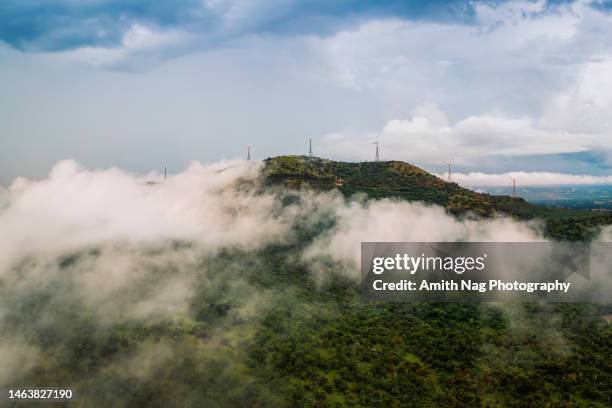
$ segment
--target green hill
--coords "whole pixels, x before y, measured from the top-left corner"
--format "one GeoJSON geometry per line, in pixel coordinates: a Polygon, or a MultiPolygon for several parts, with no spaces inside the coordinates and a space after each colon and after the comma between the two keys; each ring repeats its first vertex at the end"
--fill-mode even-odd
{"type": "MultiPolygon", "coordinates": [[[[85,249],[53,259],[29,257],[16,265],[12,275],[0,276],[0,331],[8,333],[0,344],[0,357],[9,357],[18,339],[32,356],[20,374],[13,374],[12,384],[61,385],[75,389],[74,407],[607,407],[612,403],[612,325],[607,322],[612,313],[610,303],[550,303],[533,301],[498,303],[373,302],[362,298],[360,281],[346,277],[342,263],[324,257],[313,263],[302,256],[313,239],[325,236],[335,221],[323,215],[306,224],[296,217],[285,240],[254,249],[229,246],[212,252],[194,242],[175,241],[138,246],[114,244],[85,249]],[[111,292],[104,284],[94,304],[85,295],[84,278],[99,264],[102,273],[128,259],[133,272],[124,278],[132,282],[111,292]],[[129,314],[117,320],[99,318],[126,310],[123,302],[143,311],[152,307],[154,298],[167,313],[129,314]],[[177,298],[167,295],[177,287],[176,282],[182,282],[191,289],[177,298]],[[173,310],[180,298],[186,304],[173,310]]],[[[343,163],[297,156],[267,159],[264,180],[272,188],[279,185],[320,190],[337,189],[348,197],[356,193],[440,204],[460,217],[472,211],[486,217],[498,212],[527,217],[544,215],[560,237],[577,236],[576,225],[586,226],[589,213],[532,206],[523,200],[479,194],[444,181],[416,167],[401,162],[343,163]]],[[[283,204],[299,194],[284,190],[277,193],[283,204]]]]}
{"type": "Polygon", "coordinates": [[[596,233],[599,226],[612,224],[612,213],[555,208],[531,204],[519,197],[499,196],[476,192],[445,181],[434,175],[413,165],[399,161],[363,162],[338,162],[316,157],[298,156],[280,156],[265,160],[265,180],[268,185],[280,185],[291,188],[309,188],[322,191],[336,189],[348,197],[360,192],[371,198],[395,198],[410,201],[419,201],[444,207],[451,213],[458,216],[470,214],[482,217],[488,217],[498,214],[508,215],[521,220],[540,219],[545,221],[547,235],[557,239],[581,240],[590,238],[596,233]]]}

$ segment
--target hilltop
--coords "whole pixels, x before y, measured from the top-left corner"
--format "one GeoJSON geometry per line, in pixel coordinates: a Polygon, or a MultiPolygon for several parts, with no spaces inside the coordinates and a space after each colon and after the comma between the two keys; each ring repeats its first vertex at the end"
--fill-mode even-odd
{"type": "Polygon", "coordinates": [[[556,208],[532,204],[519,197],[500,196],[476,192],[462,187],[455,183],[448,182],[414,165],[400,161],[360,162],[340,162],[316,157],[298,156],[281,156],[265,159],[265,182],[269,185],[280,185],[290,188],[308,188],[320,191],[337,189],[347,197],[357,193],[364,193],[370,198],[392,198],[438,205],[457,216],[469,214],[485,217],[501,214],[524,220],[541,219],[546,222],[546,232],[552,237],[560,239],[585,239],[593,236],[599,226],[612,224],[612,214],[587,211],[556,208]]]}

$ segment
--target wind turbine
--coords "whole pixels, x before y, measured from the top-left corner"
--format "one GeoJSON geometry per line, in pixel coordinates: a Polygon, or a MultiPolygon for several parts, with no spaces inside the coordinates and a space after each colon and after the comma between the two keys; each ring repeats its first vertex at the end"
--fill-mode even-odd
{"type": "Polygon", "coordinates": [[[163,165],[164,179],[165,181],[167,178],[167,165],[163,165]]]}
{"type": "Polygon", "coordinates": [[[379,142],[378,137],[377,135],[376,142],[371,143],[375,145],[376,145],[375,157],[375,161],[377,162],[380,161],[379,150],[379,142]]]}
{"type": "Polygon", "coordinates": [[[450,162],[443,162],[448,165],[448,171],[447,182],[451,183],[451,167],[452,163],[450,162]]]}
{"type": "Polygon", "coordinates": [[[251,160],[250,147],[251,146],[247,146],[247,161],[250,161],[251,160]]]}
{"type": "Polygon", "coordinates": [[[309,157],[312,157],[313,156],[312,149],[312,140],[313,139],[309,138],[309,157]]]}
{"type": "Polygon", "coordinates": [[[512,181],[513,186],[512,189],[512,197],[515,197],[516,195],[516,178],[512,177],[513,176],[508,176],[512,181]]]}

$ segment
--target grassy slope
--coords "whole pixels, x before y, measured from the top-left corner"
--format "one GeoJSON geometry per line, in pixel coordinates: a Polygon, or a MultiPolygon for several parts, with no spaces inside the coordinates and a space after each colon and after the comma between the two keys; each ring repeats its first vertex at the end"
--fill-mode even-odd
{"type": "Polygon", "coordinates": [[[369,162],[354,163],[330,161],[325,159],[302,156],[282,156],[266,160],[266,176],[268,183],[294,188],[306,187],[321,190],[329,190],[337,188],[347,197],[357,193],[365,193],[371,198],[396,198],[411,201],[421,201],[442,206],[455,215],[461,215],[469,213],[484,217],[500,214],[509,215],[518,219],[543,219],[546,223],[547,232],[552,238],[575,240],[591,238],[599,226],[612,224],[612,212],[599,212],[553,208],[531,204],[519,197],[499,196],[475,192],[461,187],[455,183],[449,183],[417,167],[401,161],[369,162]],[[342,179],[344,185],[336,186],[337,179],[342,179]]]}

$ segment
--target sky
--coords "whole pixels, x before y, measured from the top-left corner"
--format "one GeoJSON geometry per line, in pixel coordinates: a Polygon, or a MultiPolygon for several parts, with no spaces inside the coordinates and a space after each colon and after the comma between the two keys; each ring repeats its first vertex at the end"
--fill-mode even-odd
{"type": "Polygon", "coordinates": [[[168,164],[169,172],[180,172],[192,161],[208,162],[245,157],[248,145],[255,160],[285,154],[306,154],[310,137],[315,155],[338,160],[373,160],[375,139],[379,138],[382,159],[409,161],[441,175],[449,162],[468,180],[506,180],[505,174],[520,174],[536,183],[543,173],[551,183],[609,183],[612,172],[612,1],[359,1],[337,0],[3,0],[0,4],[0,185],[8,186],[16,177],[43,178],[57,161],[72,159],[91,169],[117,167],[134,172],[147,172],[168,164]]]}

